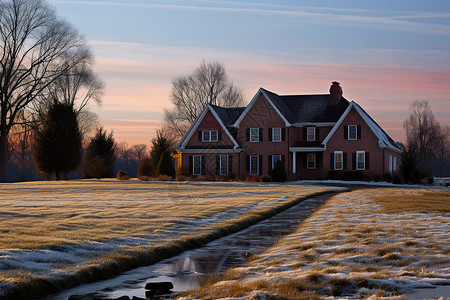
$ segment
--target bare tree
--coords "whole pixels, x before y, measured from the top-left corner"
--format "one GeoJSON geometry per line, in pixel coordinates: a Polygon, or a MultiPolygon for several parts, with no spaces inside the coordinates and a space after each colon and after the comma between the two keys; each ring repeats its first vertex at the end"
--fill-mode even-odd
{"type": "Polygon", "coordinates": [[[136,158],[137,158],[138,162],[140,162],[145,158],[149,157],[149,152],[147,148],[147,145],[143,144],[136,144],[138,145],[133,145],[132,149],[134,153],[136,158]]]}
{"type": "Polygon", "coordinates": [[[440,124],[435,118],[427,101],[420,101],[416,100],[411,105],[409,118],[404,122],[403,126],[406,130],[407,144],[408,151],[412,151],[416,154],[420,168],[428,168],[428,162],[433,152],[440,137],[440,124]]]}
{"type": "Polygon", "coordinates": [[[440,130],[440,133],[437,141],[435,144],[434,148],[434,152],[439,168],[439,175],[442,176],[444,175],[444,167],[450,163],[450,126],[446,126],[446,127],[440,130]]]}
{"type": "Polygon", "coordinates": [[[131,147],[129,147],[127,142],[123,141],[123,142],[118,143],[116,149],[116,153],[117,159],[122,161],[124,164],[127,169],[132,161],[136,161],[137,159],[133,150],[131,147]]]}
{"type": "Polygon", "coordinates": [[[208,63],[203,62],[200,66],[195,69],[192,74],[179,76],[172,81],[172,89],[170,99],[174,107],[172,110],[165,110],[165,119],[170,129],[176,133],[179,137],[183,136],[189,126],[201,112],[207,104],[211,104],[226,107],[244,106],[244,98],[240,89],[233,85],[228,79],[226,74],[224,65],[217,61],[208,63]]]}
{"type": "Polygon", "coordinates": [[[0,2],[0,135],[0,183],[5,181],[5,170],[7,158],[7,141],[11,128],[15,125],[17,115],[32,103],[39,100],[39,96],[46,92],[49,86],[64,74],[90,60],[92,55],[87,47],[84,39],[71,25],[57,17],[53,9],[48,6],[43,0],[6,0],[0,2]]]}

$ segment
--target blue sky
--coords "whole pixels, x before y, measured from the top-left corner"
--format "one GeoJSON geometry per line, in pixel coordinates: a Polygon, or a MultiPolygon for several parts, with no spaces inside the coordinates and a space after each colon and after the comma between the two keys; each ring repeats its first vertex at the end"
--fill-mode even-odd
{"type": "Polygon", "coordinates": [[[327,93],[332,80],[341,82],[345,97],[362,105],[395,140],[405,141],[402,122],[408,115],[408,106],[415,100],[428,100],[436,116],[443,126],[450,124],[450,1],[316,1],[153,1],[147,0],[113,1],[77,1],[51,0],[58,15],[68,20],[86,37],[96,56],[96,71],[107,85],[102,108],[91,108],[99,114],[106,129],[113,129],[117,140],[127,140],[130,144],[141,143],[149,144],[162,118],[164,108],[170,108],[169,97],[172,79],[179,75],[189,73],[202,61],[218,60],[224,63],[230,79],[244,91],[248,102],[261,86],[279,94],[304,94],[327,93]]]}

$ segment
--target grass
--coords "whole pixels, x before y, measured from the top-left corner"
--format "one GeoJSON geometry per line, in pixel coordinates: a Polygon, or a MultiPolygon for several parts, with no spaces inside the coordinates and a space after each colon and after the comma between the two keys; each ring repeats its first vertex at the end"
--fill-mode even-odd
{"type": "Polygon", "coordinates": [[[306,291],[318,299],[331,296],[358,297],[401,295],[422,284],[429,287],[430,283],[435,285],[450,284],[448,276],[448,261],[450,233],[447,226],[450,220],[448,212],[449,204],[449,194],[439,190],[390,188],[386,189],[359,190],[334,196],[314,214],[302,223],[296,231],[280,240],[277,244],[263,253],[257,255],[243,267],[239,267],[239,276],[216,282],[187,294],[201,299],[204,295],[213,295],[219,288],[221,297],[243,297],[250,298],[256,292],[265,295],[266,300],[272,297],[291,299],[301,299],[306,291]],[[243,285],[246,289],[232,295],[226,293],[227,288],[233,289],[243,285]],[[281,256],[283,265],[291,268],[272,269],[270,263],[279,264],[281,256]]]}
{"type": "Polygon", "coordinates": [[[72,286],[105,278],[139,266],[148,265],[247,227],[290,207],[311,195],[324,193],[332,189],[324,187],[282,184],[236,183],[186,183],[172,182],[168,183],[104,180],[53,182],[38,182],[0,185],[2,210],[0,214],[0,243],[3,253],[22,250],[31,251],[50,250],[65,252],[78,247],[93,249],[79,262],[54,261],[48,270],[30,270],[24,262],[22,267],[0,269],[0,298],[27,299],[35,294],[41,296],[72,286]],[[122,242],[109,250],[96,249],[98,243],[113,243],[122,242]],[[8,291],[2,297],[2,288],[12,285],[16,287],[8,291]],[[62,274],[58,276],[49,276],[50,272],[62,274]]]}

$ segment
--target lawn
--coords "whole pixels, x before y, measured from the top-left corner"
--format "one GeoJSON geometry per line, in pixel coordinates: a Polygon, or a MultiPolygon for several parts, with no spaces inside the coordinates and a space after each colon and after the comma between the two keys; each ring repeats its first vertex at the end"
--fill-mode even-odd
{"type": "Polygon", "coordinates": [[[430,288],[441,285],[450,285],[450,195],[449,190],[443,191],[420,188],[389,188],[360,190],[336,195],[304,222],[299,227],[295,232],[285,237],[277,244],[260,255],[253,257],[246,266],[228,270],[222,277],[214,277],[200,289],[189,293],[193,297],[211,298],[230,297],[262,297],[268,299],[272,296],[290,299],[321,299],[325,297],[342,297],[365,298],[371,295],[385,296],[409,293],[418,288],[430,288]]]}
{"type": "Polygon", "coordinates": [[[30,290],[50,285],[56,289],[103,277],[140,265],[156,261],[158,257],[166,257],[181,251],[185,248],[193,247],[233,230],[236,223],[243,226],[265,216],[270,212],[289,204],[301,197],[339,188],[289,184],[233,183],[150,182],[105,180],[79,180],[54,182],[32,182],[8,184],[0,184],[0,296],[18,287],[23,289],[36,283],[30,290]]]}

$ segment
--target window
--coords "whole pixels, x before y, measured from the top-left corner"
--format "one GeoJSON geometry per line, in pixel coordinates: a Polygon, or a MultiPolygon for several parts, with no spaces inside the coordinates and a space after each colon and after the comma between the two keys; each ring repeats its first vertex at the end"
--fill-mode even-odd
{"type": "Polygon", "coordinates": [[[253,175],[259,175],[259,155],[255,154],[251,154],[253,155],[250,155],[250,174],[253,175]]]}
{"type": "Polygon", "coordinates": [[[316,139],[316,128],[314,127],[307,127],[307,141],[315,141],[316,139]]]}
{"type": "Polygon", "coordinates": [[[272,128],[272,142],[281,142],[282,140],[282,129],[280,128],[272,128]]]}
{"type": "Polygon", "coordinates": [[[192,174],[195,175],[201,175],[202,171],[202,156],[198,155],[194,155],[193,158],[193,170],[192,174]]]}
{"type": "Polygon", "coordinates": [[[337,170],[343,170],[343,152],[341,151],[335,151],[334,154],[334,169],[337,170]]]}
{"type": "Polygon", "coordinates": [[[348,125],[348,140],[357,140],[358,136],[357,130],[358,126],[356,125],[348,125]]]}
{"type": "Polygon", "coordinates": [[[307,156],[307,169],[315,169],[316,165],[316,154],[314,153],[308,153],[307,156]]]}
{"type": "Polygon", "coordinates": [[[220,175],[225,175],[229,173],[228,167],[229,163],[229,156],[227,155],[220,155],[219,161],[220,165],[219,167],[220,169],[220,175]]]}
{"type": "Polygon", "coordinates": [[[357,151],[356,154],[356,169],[359,170],[365,170],[365,151],[357,151]]]}
{"type": "Polygon", "coordinates": [[[202,141],[205,142],[217,142],[218,140],[218,131],[216,130],[212,130],[214,131],[203,131],[202,134],[202,141]]]}
{"type": "Polygon", "coordinates": [[[390,155],[389,158],[389,173],[391,173],[391,174],[395,172],[396,172],[396,169],[397,165],[396,167],[397,161],[396,163],[397,157],[393,155],[390,155]]]}
{"type": "Polygon", "coordinates": [[[250,142],[258,142],[260,141],[259,136],[259,128],[250,128],[250,142]]]}
{"type": "Polygon", "coordinates": [[[282,160],[282,156],[279,154],[275,154],[273,155],[272,156],[272,165],[271,167],[273,170],[277,161],[281,161],[282,160]]]}

